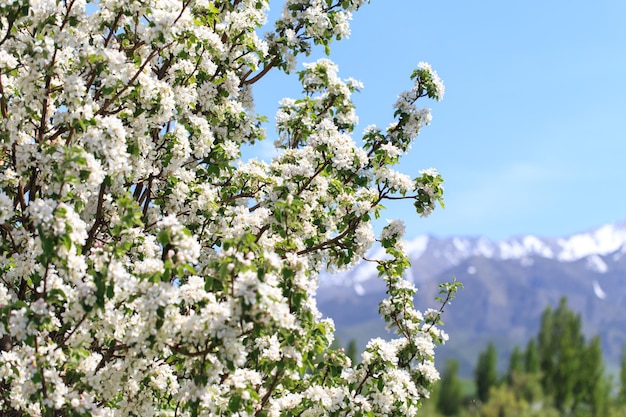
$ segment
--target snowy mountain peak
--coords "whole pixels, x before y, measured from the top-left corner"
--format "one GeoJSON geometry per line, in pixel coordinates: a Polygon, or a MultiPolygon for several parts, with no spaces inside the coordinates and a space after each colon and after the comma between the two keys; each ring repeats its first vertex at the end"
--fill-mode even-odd
{"type": "Polygon", "coordinates": [[[504,259],[520,259],[535,255],[547,258],[554,258],[553,249],[545,242],[536,236],[528,235],[522,238],[504,241],[499,243],[499,248],[500,254],[499,258],[504,259]]]}
{"type": "Polygon", "coordinates": [[[605,225],[588,233],[578,234],[572,236],[566,239],[560,239],[557,241],[561,248],[558,259],[564,261],[571,261],[583,258],[592,255],[606,255],[616,251],[623,247],[626,243],[626,228],[621,228],[614,225],[605,225]]]}
{"type": "MultiPolygon", "coordinates": [[[[482,238],[454,237],[447,239],[429,238],[422,235],[406,243],[406,248],[416,248],[409,251],[411,259],[417,259],[434,254],[435,257],[447,260],[450,264],[457,264],[472,256],[479,256],[488,258],[505,260],[514,259],[523,259],[535,256],[566,262],[570,262],[592,256],[603,256],[622,250],[626,253],[626,224],[609,224],[585,233],[581,233],[563,238],[543,238],[530,235],[498,241],[482,238]]],[[[597,265],[597,260],[591,263],[597,265]]]]}
{"type": "MultiPolygon", "coordinates": [[[[564,238],[545,238],[529,235],[497,241],[482,237],[461,237],[441,238],[423,235],[405,242],[405,247],[414,267],[407,272],[410,280],[416,278],[412,275],[423,277],[432,276],[442,271],[460,264],[469,258],[480,257],[500,261],[519,260],[521,267],[534,266],[536,258],[543,258],[566,263],[584,260],[584,269],[597,274],[606,274],[609,270],[608,262],[616,261],[626,255],[626,222],[622,223],[606,225],[588,232],[575,234],[564,238]],[[612,254],[612,258],[602,258],[612,254]]],[[[322,278],[322,285],[330,285],[352,286],[359,295],[369,292],[377,273],[376,265],[371,262],[361,262],[352,270],[322,278]]],[[[374,259],[384,257],[384,250],[379,247],[373,249],[369,257],[374,259]]],[[[476,273],[476,268],[473,266],[466,272],[471,275],[476,273]]]]}
{"type": "Polygon", "coordinates": [[[429,236],[423,235],[412,240],[405,242],[405,248],[412,256],[416,257],[420,257],[426,250],[428,246],[429,240],[429,236]]]}

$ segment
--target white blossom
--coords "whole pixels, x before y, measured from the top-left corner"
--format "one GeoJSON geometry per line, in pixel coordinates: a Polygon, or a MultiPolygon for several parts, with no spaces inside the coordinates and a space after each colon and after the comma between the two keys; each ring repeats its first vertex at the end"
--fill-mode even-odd
{"type": "Polygon", "coordinates": [[[428,72],[432,78],[432,82],[436,87],[437,94],[439,101],[443,98],[445,91],[444,85],[442,81],[435,70],[433,70],[430,64],[423,62],[418,63],[418,68],[424,70],[428,72]]]}
{"type": "MultiPolygon", "coordinates": [[[[316,298],[320,271],[348,268],[365,257],[375,241],[372,219],[389,198],[441,199],[441,179],[432,168],[415,181],[390,167],[406,153],[419,129],[430,121],[430,111],[415,106],[425,87],[441,99],[444,89],[437,73],[424,63],[417,66],[424,81],[398,96],[396,119],[386,131],[370,126],[362,139],[353,133],[359,121],[351,95],[364,85],[352,78],[342,79],[337,65],[327,58],[304,64],[299,74],[303,96],[281,101],[276,117],[276,135],[266,132],[265,116],[255,114],[255,86],[273,69],[290,72],[311,49],[350,36],[350,19],[366,1],[285,0],[282,14],[265,37],[269,0],[243,0],[236,3],[116,0],[58,2],[53,0],[9,1],[2,2],[0,57],[0,220],[1,229],[0,336],[11,345],[0,352],[0,408],[10,415],[168,416],[266,415],[415,415],[417,401],[426,395],[438,376],[431,359],[436,341],[446,341],[431,311],[422,316],[411,304],[415,288],[401,277],[407,265],[400,242],[404,224],[393,220],[380,235],[395,246],[378,263],[390,297],[381,303],[380,313],[399,339],[371,341],[362,355],[363,363],[354,365],[344,352],[331,349],[336,326],[318,310],[316,298]],[[276,149],[269,161],[244,160],[245,149],[268,137],[275,137],[276,149]],[[417,359],[404,364],[398,356],[406,348],[417,359]],[[408,376],[423,375],[419,386],[408,376]],[[378,366],[374,376],[367,366],[378,366]]],[[[435,204],[426,200],[422,212],[431,212],[435,204]]]]}

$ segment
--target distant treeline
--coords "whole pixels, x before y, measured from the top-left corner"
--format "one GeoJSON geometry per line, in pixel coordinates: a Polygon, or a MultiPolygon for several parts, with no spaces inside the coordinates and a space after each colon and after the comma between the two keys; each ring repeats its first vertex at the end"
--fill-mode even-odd
{"type": "Polygon", "coordinates": [[[432,398],[426,401],[422,415],[430,417],[447,416],[470,417],[621,417],[626,416],[626,355],[622,355],[621,368],[618,382],[606,375],[599,336],[588,340],[583,336],[580,316],[569,309],[566,298],[562,298],[556,310],[549,307],[542,314],[540,331],[530,340],[524,349],[515,348],[509,359],[508,369],[504,375],[499,375],[497,369],[497,351],[492,342],[479,356],[474,373],[474,380],[469,384],[458,376],[459,363],[455,360],[447,361],[438,387],[432,398]]]}

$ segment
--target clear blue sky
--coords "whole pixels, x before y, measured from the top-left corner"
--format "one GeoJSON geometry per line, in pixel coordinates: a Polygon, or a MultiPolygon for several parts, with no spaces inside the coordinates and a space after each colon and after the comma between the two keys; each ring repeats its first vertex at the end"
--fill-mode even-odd
{"type": "MultiPolygon", "coordinates": [[[[483,236],[498,239],[530,233],[545,236],[565,236],[610,222],[626,220],[626,14],[626,1],[533,0],[510,2],[478,0],[472,1],[373,0],[354,15],[351,38],[332,44],[331,59],[338,64],[341,78],[353,77],[363,82],[366,88],[354,98],[361,125],[355,136],[369,123],[385,127],[392,119],[392,105],[399,92],[410,87],[409,75],[419,61],[428,61],[444,80],[447,92],[442,102],[423,102],[433,113],[433,123],[424,129],[401,167],[402,171],[414,177],[421,168],[436,167],[446,179],[446,207],[424,220],[413,214],[410,204],[390,206],[386,218],[402,217],[407,225],[407,238],[421,234],[483,236]]],[[[260,113],[284,96],[294,96],[298,91],[295,77],[290,82],[279,77],[267,79],[257,90],[260,113]]]]}

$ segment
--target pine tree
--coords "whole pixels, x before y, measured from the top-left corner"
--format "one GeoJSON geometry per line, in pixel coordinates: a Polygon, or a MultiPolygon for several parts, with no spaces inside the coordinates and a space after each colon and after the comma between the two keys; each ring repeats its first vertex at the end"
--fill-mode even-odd
{"type": "Polygon", "coordinates": [[[544,311],[541,328],[538,337],[538,345],[542,375],[542,383],[545,393],[552,396],[556,408],[563,412],[571,408],[575,400],[574,395],[574,390],[579,378],[578,374],[580,355],[584,347],[584,337],[581,331],[581,323],[580,316],[572,312],[567,305],[567,301],[564,296],[560,301],[558,308],[554,311],[549,307],[544,311]]]}
{"type": "Polygon", "coordinates": [[[574,391],[575,403],[573,407],[575,409],[581,407],[589,410],[592,417],[602,417],[606,415],[609,398],[610,384],[604,374],[604,367],[600,339],[596,335],[585,347],[582,353],[579,371],[577,372],[578,380],[574,391]]]}
{"type": "Polygon", "coordinates": [[[534,338],[528,342],[525,353],[524,358],[524,365],[526,373],[534,374],[540,372],[540,360],[538,351],[537,344],[534,338]]]}
{"type": "Polygon", "coordinates": [[[489,389],[496,384],[498,376],[496,367],[497,359],[497,353],[494,345],[491,341],[488,345],[486,350],[480,354],[475,372],[475,379],[478,399],[485,404],[489,400],[489,389]]]}
{"type": "Polygon", "coordinates": [[[356,339],[351,339],[348,344],[346,348],[346,356],[348,356],[351,360],[354,365],[357,361],[358,349],[356,339]]]}
{"type": "Polygon", "coordinates": [[[510,384],[516,376],[523,374],[525,370],[524,355],[520,348],[516,346],[513,351],[510,357],[509,363],[509,367],[507,373],[507,382],[510,384]]]}
{"type": "Polygon", "coordinates": [[[584,409],[586,415],[603,416],[606,411],[608,399],[608,382],[605,377],[600,341],[597,337],[587,343],[583,334],[580,315],[573,312],[568,308],[566,298],[562,298],[557,309],[553,311],[549,306],[542,315],[542,322],[538,337],[538,349],[540,361],[541,377],[544,393],[552,398],[555,406],[562,414],[568,414],[577,413],[584,409]]]}
{"type": "Polygon", "coordinates": [[[626,347],[624,347],[622,351],[621,364],[619,378],[620,376],[620,386],[618,394],[617,401],[620,405],[626,405],[626,347]]]}
{"type": "Polygon", "coordinates": [[[458,376],[459,362],[455,360],[448,360],[445,364],[445,368],[439,384],[439,388],[437,400],[437,410],[445,416],[454,416],[458,414],[461,408],[462,402],[462,389],[461,382],[458,376]]]}

